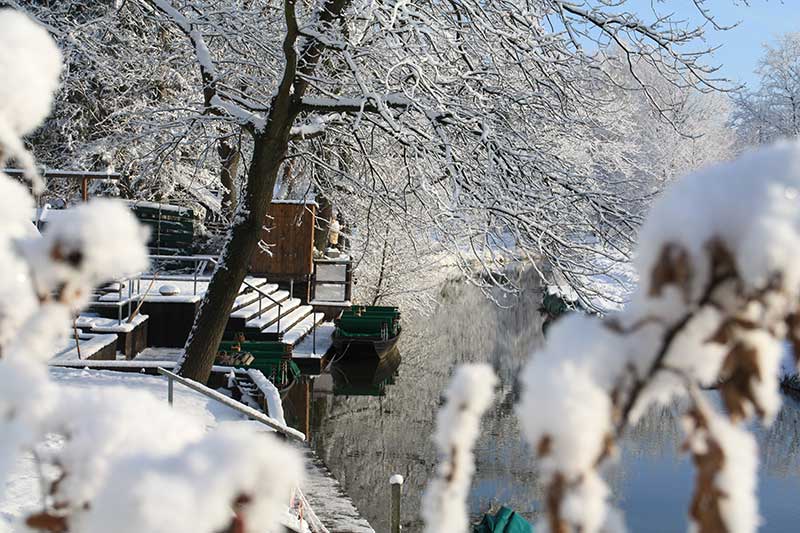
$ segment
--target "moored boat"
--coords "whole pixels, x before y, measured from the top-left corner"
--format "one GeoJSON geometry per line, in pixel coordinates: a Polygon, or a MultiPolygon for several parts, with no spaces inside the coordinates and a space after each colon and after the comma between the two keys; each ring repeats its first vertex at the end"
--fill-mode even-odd
{"type": "Polygon", "coordinates": [[[342,314],[335,322],[336,327],[333,336],[333,344],[338,353],[344,356],[366,356],[375,355],[379,358],[383,358],[396,344],[402,331],[400,323],[400,312],[397,307],[381,306],[353,306],[346,310],[342,314]]]}

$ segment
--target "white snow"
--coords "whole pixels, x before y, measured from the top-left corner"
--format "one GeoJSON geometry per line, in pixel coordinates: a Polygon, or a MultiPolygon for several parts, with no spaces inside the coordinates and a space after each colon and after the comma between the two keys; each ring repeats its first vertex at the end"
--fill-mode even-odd
{"type": "MultiPolygon", "coordinates": [[[[640,280],[626,307],[602,319],[577,314],[560,319],[549,329],[547,346],[533,354],[521,377],[523,390],[517,413],[526,439],[537,453],[546,483],[560,476],[570,481],[562,499],[562,517],[571,527],[590,533],[599,531],[614,512],[608,505],[609,490],[597,471],[599,463],[615,456],[606,439],[617,436],[618,426],[632,423],[652,405],[686,397],[688,381],[695,387],[715,384],[734,346],[753,354],[756,370],[752,374],[741,402],[745,418],[760,412],[765,423],[770,423],[780,407],[778,381],[788,314],[797,313],[800,288],[800,143],[786,142],[744,155],[738,160],[703,169],[674,184],[655,204],[639,234],[634,274],[627,277],[640,280]],[[711,259],[723,257],[730,256],[733,279],[724,284],[711,269],[711,259]],[[613,419],[634,392],[636,400],[621,422],[613,419]],[[735,324],[728,340],[712,342],[723,325],[735,324]],[[634,385],[639,379],[646,383],[640,391],[634,385]],[[708,302],[713,280],[713,305],[708,302]]],[[[750,495],[756,460],[751,436],[734,423],[724,420],[711,426],[711,434],[739,466],[726,465],[717,481],[731,495],[725,518],[736,531],[754,531],[759,517],[750,495]]]]}
{"type": "Polygon", "coordinates": [[[492,401],[497,380],[490,366],[481,364],[471,364],[458,367],[445,393],[446,402],[437,415],[434,439],[439,453],[439,462],[435,476],[429,483],[422,498],[421,514],[424,520],[426,533],[463,533],[467,531],[468,521],[467,497],[474,469],[473,447],[479,434],[481,417],[492,401]]]}
{"type": "MultiPolygon", "coordinates": [[[[148,315],[138,314],[129,320],[126,317],[120,324],[117,319],[94,317],[82,323],[90,327],[92,332],[127,333],[131,332],[149,319],[148,315]]],[[[77,327],[82,327],[80,321],[77,327]]]]}
{"type": "MultiPolygon", "coordinates": [[[[142,402],[142,409],[137,409],[127,415],[142,418],[138,423],[147,426],[147,417],[151,416],[146,407],[150,405],[162,407],[166,402],[166,381],[157,377],[115,372],[52,368],[49,372],[54,383],[64,386],[67,398],[78,398],[79,393],[88,391],[97,392],[96,396],[81,396],[81,412],[91,408],[85,401],[107,401],[111,404],[119,397],[121,388],[131,393],[133,401],[142,402]]],[[[177,386],[174,392],[175,412],[184,415],[175,418],[185,425],[183,431],[188,431],[190,435],[198,436],[207,429],[213,428],[222,421],[243,419],[239,414],[190,390],[177,386]]],[[[0,493],[0,515],[8,519],[21,516],[23,511],[39,506],[39,483],[32,456],[26,453],[18,462],[7,486],[5,499],[0,493]]],[[[136,421],[125,419],[123,424],[120,420],[113,420],[114,430],[139,430],[136,421]]],[[[172,430],[156,439],[152,446],[161,446],[181,429],[176,425],[172,430]]],[[[23,381],[17,385],[27,390],[19,396],[27,397],[27,401],[38,401],[29,395],[36,389],[28,390],[23,381]]],[[[154,416],[158,416],[165,410],[157,408],[154,416]]],[[[49,439],[48,444],[58,443],[59,439],[49,439]]],[[[64,423],[69,423],[70,416],[65,415],[64,423]]],[[[63,414],[67,405],[59,405],[63,414]]],[[[108,416],[101,411],[99,415],[108,416]]],[[[4,390],[9,390],[4,383],[4,390]]]]}
{"type": "Polygon", "coordinates": [[[32,157],[26,150],[20,139],[38,127],[50,112],[54,94],[57,89],[62,68],[61,53],[46,30],[38,25],[22,12],[10,9],[0,9],[0,95],[0,144],[4,149],[0,161],[0,168],[9,156],[14,157],[34,184],[34,189],[40,191],[41,185],[32,157]]]}
{"type": "Polygon", "coordinates": [[[265,377],[261,371],[253,369],[248,369],[246,373],[264,395],[267,402],[269,416],[273,418],[283,426],[287,426],[284,414],[281,397],[278,390],[274,384],[265,377]]]}

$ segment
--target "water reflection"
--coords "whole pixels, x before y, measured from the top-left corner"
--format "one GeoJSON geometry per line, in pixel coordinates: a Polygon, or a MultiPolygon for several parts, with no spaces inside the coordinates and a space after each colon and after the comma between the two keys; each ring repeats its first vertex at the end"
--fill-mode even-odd
{"type": "Polygon", "coordinates": [[[333,394],[340,396],[384,396],[386,387],[394,383],[401,361],[399,350],[395,347],[381,358],[375,357],[364,357],[355,359],[349,358],[334,362],[329,369],[333,383],[333,394]]]}
{"type": "MultiPolygon", "coordinates": [[[[498,369],[503,382],[495,404],[483,421],[484,432],[476,446],[476,473],[470,497],[470,508],[476,517],[496,504],[509,505],[532,521],[540,511],[541,492],[527,446],[521,437],[513,410],[515,376],[528,353],[541,342],[536,287],[514,300],[500,303],[518,305],[501,308],[488,303],[478,291],[468,287],[451,287],[437,315],[406,324],[399,346],[402,362],[398,356],[387,365],[336,365],[331,374],[316,381],[308,392],[311,443],[377,531],[388,531],[389,475],[400,472],[406,479],[402,512],[404,531],[415,532],[423,528],[418,516],[420,495],[435,466],[435,455],[430,437],[441,394],[456,364],[468,361],[489,361],[498,369]]],[[[692,482],[691,464],[679,452],[681,440],[680,407],[676,406],[651,411],[624,439],[620,461],[605,472],[632,532],[686,531],[686,514],[692,482]]],[[[761,449],[760,499],[765,531],[796,531],[800,520],[800,504],[795,496],[800,485],[800,403],[788,398],[771,429],[755,429],[761,449]]]]}

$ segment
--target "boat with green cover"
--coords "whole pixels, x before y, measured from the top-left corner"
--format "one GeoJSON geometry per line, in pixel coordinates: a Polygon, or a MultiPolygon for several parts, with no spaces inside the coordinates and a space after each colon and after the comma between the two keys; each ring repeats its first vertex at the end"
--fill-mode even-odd
{"type": "Polygon", "coordinates": [[[530,523],[517,513],[508,507],[503,506],[495,514],[486,514],[481,522],[473,528],[473,533],[533,533],[533,528],[530,523]]]}
{"type": "Polygon", "coordinates": [[[287,345],[277,341],[221,341],[215,363],[219,365],[258,370],[280,390],[285,390],[297,380],[301,374],[299,367],[291,358],[291,353],[287,345]]]}
{"type": "Polygon", "coordinates": [[[383,306],[364,306],[356,305],[343,311],[341,316],[335,320],[335,330],[333,336],[333,344],[336,350],[344,356],[363,356],[376,355],[380,358],[384,357],[396,344],[402,331],[400,320],[400,312],[397,307],[383,306]]]}

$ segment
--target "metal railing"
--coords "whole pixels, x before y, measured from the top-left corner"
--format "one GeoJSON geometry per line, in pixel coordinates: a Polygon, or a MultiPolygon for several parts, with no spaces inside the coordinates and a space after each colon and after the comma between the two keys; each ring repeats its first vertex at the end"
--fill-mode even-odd
{"type": "Polygon", "coordinates": [[[178,382],[188,388],[220,403],[252,419],[289,438],[302,442],[306,442],[306,436],[301,432],[280,423],[268,416],[255,409],[238,402],[227,396],[219,392],[194,381],[186,379],[163,368],[159,367],[157,372],[168,379],[168,402],[172,406],[174,397],[174,382],[178,382]]]}
{"type": "Polygon", "coordinates": [[[125,277],[117,279],[105,285],[108,286],[115,283],[119,286],[114,290],[101,290],[101,288],[95,289],[92,294],[90,305],[94,305],[100,307],[116,307],[118,324],[122,323],[122,311],[125,306],[128,306],[127,316],[131,315],[133,303],[137,301],[141,298],[141,273],[137,273],[125,277]],[[116,300],[103,300],[102,297],[111,294],[116,294],[116,300]],[[127,297],[123,299],[123,288],[127,283],[127,297]],[[134,281],[137,285],[137,289],[134,294],[134,281]]]}
{"type": "MultiPolygon", "coordinates": [[[[307,441],[304,433],[279,423],[270,417],[223,394],[194,381],[186,379],[159,366],[158,372],[168,380],[168,402],[172,407],[174,398],[174,382],[176,381],[190,389],[220,403],[264,425],[288,438],[302,442],[307,441]]],[[[297,496],[300,507],[297,511],[297,518],[307,523],[311,531],[315,533],[330,533],[317,516],[300,488],[296,486],[293,497],[297,496]]]]}
{"type": "Polygon", "coordinates": [[[280,326],[282,315],[282,304],[273,298],[267,293],[258,287],[252,284],[245,279],[242,283],[259,294],[258,302],[259,304],[259,318],[262,314],[262,297],[264,297],[271,301],[273,305],[277,306],[278,313],[277,318],[277,331],[280,336],[280,326]]]}
{"type": "MultiPolygon", "coordinates": [[[[168,260],[180,262],[189,262],[194,263],[194,269],[191,277],[178,277],[161,278],[179,281],[193,281],[193,295],[197,295],[197,287],[199,279],[199,274],[204,271],[208,263],[213,264],[215,268],[219,265],[216,258],[212,256],[202,255],[188,256],[155,254],[149,256],[151,260],[168,260]]],[[[263,307],[262,300],[265,298],[277,307],[277,331],[280,335],[280,325],[283,312],[283,306],[268,293],[255,285],[244,279],[243,284],[258,294],[258,302],[259,318],[263,312],[263,307]]]]}
{"type": "Polygon", "coordinates": [[[193,295],[197,295],[197,289],[200,273],[204,271],[207,265],[211,262],[215,267],[219,264],[213,256],[201,255],[184,256],[177,255],[152,254],[148,256],[151,260],[156,260],[171,261],[187,263],[194,263],[194,268],[191,277],[183,276],[171,276],[167,278],[161,278],[176,281],[193,281],[193,295]]]}

